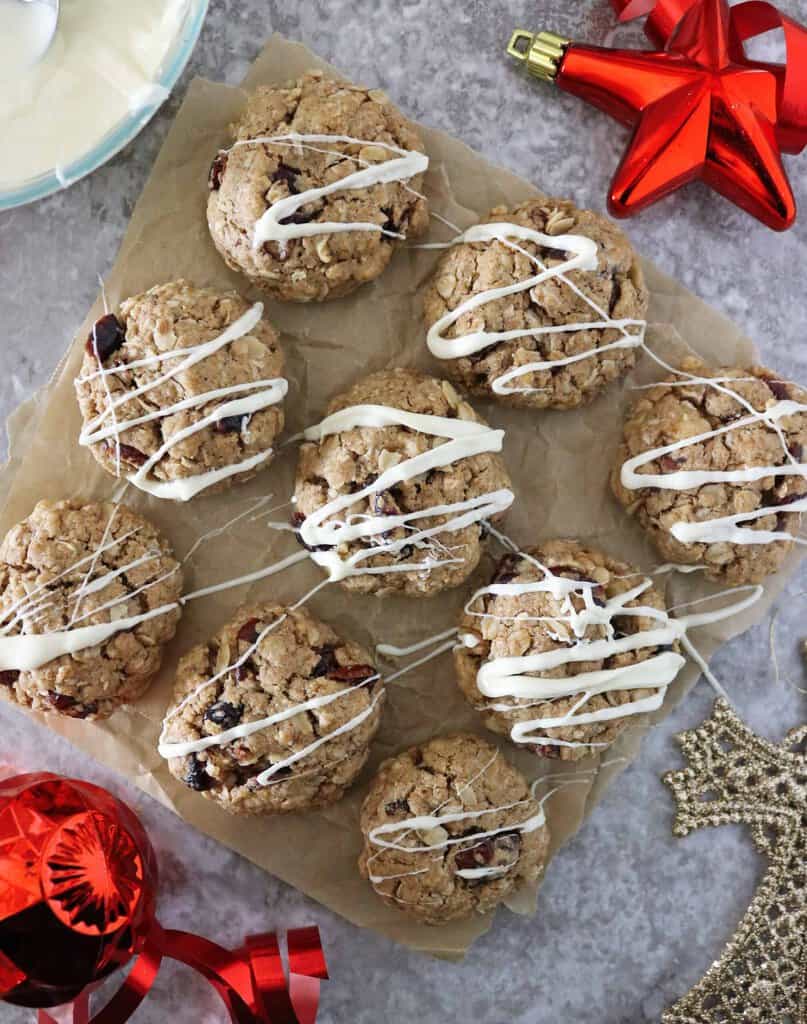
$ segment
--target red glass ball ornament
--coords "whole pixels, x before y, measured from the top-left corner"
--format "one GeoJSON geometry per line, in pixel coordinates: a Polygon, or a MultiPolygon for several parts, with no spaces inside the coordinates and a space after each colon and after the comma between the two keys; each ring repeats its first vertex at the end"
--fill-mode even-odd
{"type": "Polygon", "coordinates": [[[15,777],[0,781],[0,999],[20,1005],[42,1007],[59,1005],[75,999],[85,986],[103,978],[138,954],[154,922],[157,869],[153,848],[137,817],[122,803],[101,788],[79,780],[69,780],[46,772],[15,777]]]}

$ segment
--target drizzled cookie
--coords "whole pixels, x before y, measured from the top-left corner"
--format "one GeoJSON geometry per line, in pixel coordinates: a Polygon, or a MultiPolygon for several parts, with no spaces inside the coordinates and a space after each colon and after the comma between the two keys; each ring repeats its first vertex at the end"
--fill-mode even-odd
{"type": "Polygon", "coordinates": [[[441,371],[473,394],[489,396],[518,407],[569,409],[585,404],[632,368],[643,339],[649,298],[639,259],[625,235],[606,217],[578,208],[565,199],[531,199],[511,209],[496,207],[484,222],[463,232],[440,259],[424,295],[424,311],[428,349],[441,363],[441,371]]]}
{"type": "Polygon", "coordinates": [[[162,499],[186,500],[204,491],[215,491],[246,480],[271,462],[274,443],[284,424],[282,405],[288,386],[282,375],[284,362],[275,330],[264,317],[261,303],[251,306],[235,292],[219,293],[181,280],[157,286],[122,303],[118,313],[107,313],[94,326],[88,338],[76,390],[84,422],[80,440],[107,471],[162,499]]]}
{"type": "Polygon", "coordinates": [[[171,771],[183,783],[234,813],[276,813],[325,806],[339,800],[363,767],[380,720],[384,691],[382,682],[367,652],[302,609],[263,604],[243,608],[209,641],[193,648],[178,662],[173,703],[165,717],[159,748],[171,771]]]}
{"type": "Polygon", "coordinates": [[[520,886],[538,879],[548,850],[549,835],[542,806],[533,797],[525,778],[491,745],[469,733],[438,738],[412,748],[383,763],[371,785],[361,811],[362,850],[359,870],[386,903],[428,924],[436,925],[492,910],[520,886]]]}
{"type": "Polygon", "coordinates": [[[151,523],[122,504],[40,501],[27,518],[11,529],[0,546],[0,689],[12,699],[29,708],[83,719],[106,718],[122,705],[139,699],[161,665],[163,648],[174,635],[180,615],[181,571],[168,543],[151,523]]]}
{"type": "Polygon", "coordinates": [[[504,432],[489,428],[449,384],[410,370],[381,371],[360,381],[330,404],[328,417],[305,432],[296,477],[294,526],[311,556],[327,573],[353,591],[382,594],[395,592],[426,597],[461,583],[475,569],[481,554],[485,520],[499,520],[514,498],[500,455],[504,432]]]}
{"type": "Polygon", "coordinates": [[[679,372],[642,394],[626,417],[623,440],[612,475],[612,488],[618,500],[646,531],[663,557],[671,562],[702,566],[709,578],[733,585],[759,582],[779,569],[798,537],[801,515],[807,508],[807,392],[765,368],[711,368],[692,358],[684,362],[679,372]]]}
{"type": "Polygon", "coordinates": [[[573,540],[557,540],[503,556],[489,584],[475,592],[465,606],[453,655],[458,682],[465,697],[481,714],[486,727],[543,757],[576,760],[605,750],[635,716],[657,709],[684,662],[677,648],[686,622],[669,618],[663,597],[650,579],[628,565],[573,540]]]}
{"type": "Polygon", "coordinates": [[[420,190],[428,162],[420,135],[383,93],[341,83],[314,72],[283,88],[261,86],[249,98],[245,113],[233,130],[235,143],[214,158],[209,177],[208,222],[212,239],[227,264],[272,296],[285,301],[321,301],[346,295],[383,273],[397,244],[423,233],[428,225],[427,203],[420,190]]]}

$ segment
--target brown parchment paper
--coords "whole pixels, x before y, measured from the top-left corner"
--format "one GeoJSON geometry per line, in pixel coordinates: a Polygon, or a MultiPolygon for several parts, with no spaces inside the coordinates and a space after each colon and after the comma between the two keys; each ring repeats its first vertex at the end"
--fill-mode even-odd
{"type": "MultiPolygon", "coordinates": [[[[155,750],[160,721],[170,697],[173,669],[181,652],[213,633],[242,601],[255,598],[297,599],[321,577],[318,568],[305,563],[251,587],[232,589],[189,604],[160,675],[143,701],[98,725],[47,715],[41,722],[124,775],[194,825],[357,924],[434,955],[457,957],[490,925],[490,916],[438,928],[425,927],[384,906],[357,873],[359,807],[370,775],[382,758],[435,734],[460,728],[485,733],[455,686],[450,656],[442,656],[390,686],[380,734],[361,782],[345,800],[327,811],[267,819],[234,819],[173,779],[155,750]]],[[[538,414],[475,402],[489,421],[507,429],[505,455],[518,495],[505,529],[521,546],[554,536],[577,536],[647,569],[659,563],[639,531],[610,497],[606,480],[630,390],[618,387],[582,411],[538,414]]],[[[243,91],[197,79],[193,81],[134,213],[106,287],[110,305],[157,283],[184,275],[199,285],[235,287],[250,296],[248,284],[226,268],[208,238],[205,216],[207,170],[216,149],[229,143],[227,128],[244,104],[243,91]]],[[[292,386],[286,412],[289,435],[322,417],[328,399],[363,374],[393,365],[415,365],[441,373],[426,349],[420,314],[420,287],[438,256],[411,248],[398,252],[386,274],[348,299],[319,305],[268,304],[267,313],[283,333],[292,386]]],[[[40,498],[109,498],[114,483],[77,442],[80,420],[72,386],[85,337],[103,307],[98,299],[48,387],[16,412],[10,422],[10,461],[0,478],[2,532],[24,517],[40,498]]],[[[651,264],[645,264],[652,295],[648,344],[668,361],[676,362],[689,346],[715,363],[746,363],[756,358],[753,347],[737,328],[651,264]]],[[[502,168],[493,166],[447,135],[423,129],[431,164],[426,188],[433,209],[464,228],[498,202],[514,203],[535,193],[535,188],[502,168]]],[[[408,644],[454,625],[469,587],[424,601],[346,597],[338,588],[327,587],[312,600],[312,611],[362,642],[408,644]]],[[[248,484],[225,495],[201,496],[187,504],[162,502],[131,488],[125,500],[156,522],[183,556],[199,536],[227,522],[263,494],[272,493],[279,505],[290,497],[296,451],[289,445],[267,471],[248,484]]],[[[294,539],[247,517],[227,532],[202,544],[186,566],[188,590],[244,574],[296,550],[294,539]]],[[[611,764],[599,771],[596,757],[575,766],[590,773],[590,783],[564,787],[546,804],[554,854],[577,831],[609,783],[637,753],[648,723],[634,725],[605,756],[611,764]]],[[[302,46],[273,36],[243,84],[280,83],[316,65],[338,75],[302,46]]],[[[725,641],[762,619],[795,563],[768,583],[766,598],[745,614],[694,635],[699,650],[708,658],[725,641]]],[[[657,719],[668,714],[697,680],[698,670],[690,664],[671,688],[657,719]]],[[[705,585],[695,575],[671,581],[670,603],[700,596],[705,585]]],[[[555,769],[505,744],[505,752],[530,778],[555,769]]],[[[535,891],[516,895],[510,908],[526,914],[535,908],[535,891]]],[[[646,356],[629,384],[661,375],[646,356]]],[[[435,221],[431,238],[445,240],[451,233],[435,221]]],[[[478,578],[491,568],[489,557],[478,578]]]]}

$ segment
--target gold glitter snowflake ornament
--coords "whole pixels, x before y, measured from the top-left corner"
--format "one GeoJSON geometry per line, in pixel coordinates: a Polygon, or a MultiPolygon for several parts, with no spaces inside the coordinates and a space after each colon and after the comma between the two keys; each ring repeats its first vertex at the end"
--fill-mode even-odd
{"type": "Polygon", "coordinates": [[[663,1024],[807,1024],[807,749],[807,723],[789,733],[782,744],[773,744],[755,735],[734,713],[725,701],[717,700],[712,716],[700,726],[677,737],[690,767],[665,774],[664,780],[671,788],[678,809],[673,831],[680,837],[701,826],[740,823],[749,825],[757,849],[769,859],[769,868],[733,938],[700,982],[662,1016],[663,1024]]]}

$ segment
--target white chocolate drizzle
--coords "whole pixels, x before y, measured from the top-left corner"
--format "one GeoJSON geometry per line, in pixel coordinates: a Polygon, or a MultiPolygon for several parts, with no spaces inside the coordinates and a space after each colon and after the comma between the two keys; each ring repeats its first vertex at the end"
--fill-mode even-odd
{"type": "MultiPolygon", "coordinates": [[[[626,461],[621,467],[620,479],[623,486],[631,490],[646,488],[679,491],[692,490],[708,484],[723,483],[751,483],[770,477],[798,476],[807,481],[807,465],[794,458],[784,445],[787,461],[782,465],[749,466],[734,470],[682,470],[666,473],[643,473],[638,471],[651,462],[687,448],[759,423],[764,423],[781,435],[778,426],[780,420],[794,415],[807,413],[807,405],[793,400],[780,400],[766,410],[755,410],[730,389],[715,385],[719,390],[727,392],[751,410],[749,414],[713,430],[646,451],[626,461]]],[[[678,541],[685,544],[726,542],[739,545],[767,544],[787,540],[802,544],[804,540],[786,531],[754,530],[747,525],[761,518],[782,512],[802,512],[807,510],[807,496],[780,506],[764,506],[751,511],[699,521],[678,521],[669,530],[678,541]]],[[[715,384],[714,379],[687,375],[687,383],[715,384]]]]}
{"type": "Polygon", "coordinates": [[[245,421],[256,412],[281,402],[288,392],[288,382],[283,377],[242,383],[215,389],[179,401],[170,406],[119,422],[116,414],[121,407],[170,381],[227,345],[245,336],[257,326],[263,314],[263,304],[258,302],[217,336],[209,341],[189,348],[172,350],[136,360],[130,363],[104,368],[95,348],[100,369],[78,380],[87,381],[102,377],[107,395],[107,407],[82,428],[78,442],[85,447],[115,439],[117,472],[120,476],[120,435],[127,430],[186,410],[201,407],[219,401],[213,410],[196,422],[176,432],[127,479],[134,486],[161,499],[185,501],[222,480],[253,470],[270,458],[274,451],[271,447],[233,464],[175,480],[158,481],[151,472],[175,445],[226,418],[241,418],[245,421]],[[108,376],[175,359],[180,360],[174,367],[159,375],[154,381],[126,391],[113,399],[107,381],[108,376]]]}
{"type": "Polygon", "coordinates": [[[405,237],[374,222],[327,222],[293,223],[289,221],[301,207],[339,192],[365,189],[381,184],[404,182],[427,171],[429,157],[418,151],[411,151],[383,142],[358,139],[348,135],[292,132],[284,135],[258,137],[237,141],[232,148],[254,145],[270,145],[288,146],[301,152],[305,149],[328,154],[334,153],[364,166],[345,177],[318,188],[313,188],[276,200],[262,215],[255,224],[252,241],[253,249],[258,250],[265,242],[274,241],[284,244],[292,239],[345,232],[369,231],[395,238],[405,237]],[[337,151],[318,149],[315,144],[340,143],[382,149],[396,155],[391,159],[375,163],[337,151]]]}
{"type": "Polygon", "coordinates": [[[375,428],[402,426],[434,437],[445,438],[446,442],[401,462],[384,471],[370,484],[356,492],[335,498],[306,517],[299,529],[301,539],[311,550],[310,557],[327,571],[331,580],[341,580],[355,575],[413,571],[422,572],[457,560],[436,555],[418,563],[398,563],[376,567],[363,565],[368,559],[381,554],[395,555],[408,546],[419,548],[431,546],[440,535],[457,531],[503,512],[512,504],[515,495],[508,489],[502,489],[460,502],[439,505],[404,514],[377,516],[348,516],[345,520],[333,519],[354,504],[434,469],[449,466],[459,460],[484,453],[501,451],[504,432],[473,421],[413,413],[381,405],[358,405],[336,412],[303,433],[306,440],[319,441],[330,435],[360,427],[375,428]],[[368,543],[345,559],[339,554],[338,546],[362,539],[368,543]],[[412,524],[431,517],[449,517],[444,524],[421,529],[412,524]],[[388,542],[384,535],[400,526],[410,531],[404,538],[388,542]],[[315,550],[326,545],[330,550],[315,550]]]}
{"type": "Polygon", "coordinates": [[[494,583],[477,590],[465,606],[466,614],[499,621],[542,622],[563,646],[551,650],[518,657],[504,657],[485,660],[477,670],[476,687],[489,702],[482,709],[506,714],[560,699],[578,698],[567,712],[513,723],[509,733],[514,743],[594,748],[597,744],[563,740],[543,734],[545,730],[572,727],[623,718],[656,710],[663,702],[667,690],[686,661],[673,650],[661,650],[636,663],[620,667],[592,670],[560,678],[547,674],[580,662],[603,661],[621,654],[682,644],[714,685],[716,681],[689,641],[688,631],[699,626],[715,623],[745,610],[759,600],[764,590],[759,586],[737,587],[702,600],[706,601],[739,593],[747,596],[723,608],[672,618],[669,611],[639,604],[628,607],[653,585],[647,576],[630,589],[599,604],[593,600],[597,582],[579,581],[556,575],[536,559],[522,551],[521,556],[542,571],[541,579],[522,583],[494,583]],[[474,610],[475,603],[485,595],[516,597],[539,592],[550,594],[560,606],[559,614],[535,618],[521,612],[511,617],[474,610]],[[647,689],[655,691],[648,696],[592,711],[583,710],[594,695],[647,689]],[[628,617],[656,619],[658,626],[619,637],[613,620],[628,617]],[[586,632],[597,626],[605,636],[587,640],[586,632]]]}
{"type": "MultiPolygon", "coordinates": [[[[158,743],[158,753],[165,759],[181,757],[202,752],[213,747],[225,746],[239,739],[243,739],[280,723],[326,706],[373,683],[381,677],[377,672],[354,686],[350,686],[331,694],[322,694],[260,719],[243,723],[214,735],[202,737],[196,740],[172,742],[166,738],[170,722],[203,691],[240,667],[253,655],[268,634],[278,628],[289,616],[286,611],[264,627],[242,655],[234,662],[200,683],[166,714],[158,743]]],[[[288,776],[276,777],[336,737],[354,730],[372,715],[383,696],[383,688],[371,697],[367,706],[342,725],[271,765],[255,776],[255,785],[264,786],[291,781],[288,776]]],[[[289,610],[298,608],[330,581],[326,580],[319,584],[291,606],[289,610]]]]}
{"type": "MultiPolygon", "coordinates": [[[[464,792],[472,787],[489,769],[499,755],[497,750],[474,776],[460,786],[454,786],[454,792],[429,815],[419,815],[397,822],[390,822],[371,829],[367,835],[368,842],[379,848],[367,861],[368,869],[386,848],[409,854],[437,854],[436,860],[441,859],[441,851],[456,845],[462,845],[469,850],[485,840],[502,834],[517,832],[524,834],[536,831],[545,825],[547,819],[542,805],[552,794],[548,794],[539,802],[538,811],[528,815],[519,822],[509,822],[502,826],[477,832],[470,836],[452,836],[443,828],[444,824],[479,820],[486,817],[530,805],[533,800],[525,799],[494,807],[474,811],[465,809],[441,814],[446,806],[458,799],[462,804],[464,792]],[[414,832],[418,834],[413,846],[404,842],[414,832]]],[[[518,856],[509,864],[475,868],[455,869],[455,876],[469,880],[478,880],[485,877],[504,875],[516,865],[518,856]]],[[[369,870],[369,880],[374,887],[385,882],[427,873],[428,866],[390,875],[379,875],[369,870]]],[[[388,897],[395,894],[385,893],[388,897]]]]}
{"type": "Polygon", "coordinates": [[[162,557],[160,550],[150,550],[119,568],[106,571],[96,579],[91,579],[100,556],[136,534],[138,529],[128,531],[120,537],[109,540],[109,533],[118,508],[114,506],[100,543],[94,552],[77,560],[61,572],[33,588],[30,592],[0,613],[0,671],[33,671],[57,658],[101,645],[118,633],[134,629],[141,624],[179,608],[179,602],[172,602],[136,615],[116,615],[115,610],[146,590],[164,581],[176,572],[176,568],[79,616],[80,603],[90,594],[98,594],[129,571],[162,557]],[[11,633],[16,628],[26,629],[35,626],[55,603],[49,587],[84,565],[89,566],[77,589],[67,595],[67,604],[73,603],[68,629],[42,633],[11,633]],[[110,622],[75,628],[75,624],[97,614],[111,609],[110,622]]]}
{"type": "Polygon", "coordinates": [[[511,386],[512,382],[536,372],[542,372],[569,365],[613,350],[643,347],[646,321],[628,318],[614,319],[565,275],[573,271],[597,271],[597,244],[590,238],[580,235],[565,235],[550,236],[525,226],[504,222],[473,225],[447,243],[432,243],[423,248],[447,248],[461,243],[500,242],[529,259],[537,268],[536,274],[506,286],[489,289],[472,296],[445,314],[430,327],[427,334],[427,346],[435,357],[442,360],[458,359],[478,352],[492,345],[525,337],[534,337],[594,330],[617,330],[621,336],[617,340],[583,352],[556,359],[537,359],[511,369],[492,381],[492,390],[499,395],[536,393],[542,389],[528,386],[511,386]],[[501,331],[473,331],[455,338],[448,338],[445,333],[466,314],[490,302],[526,291],[554,279],[561,280],[592,309],[597,319],[578,323],[539,326],[501,331]],[[514,238],[571,255],[556,267],[549,267],[523,247],[510,240],[514,238]]]}

